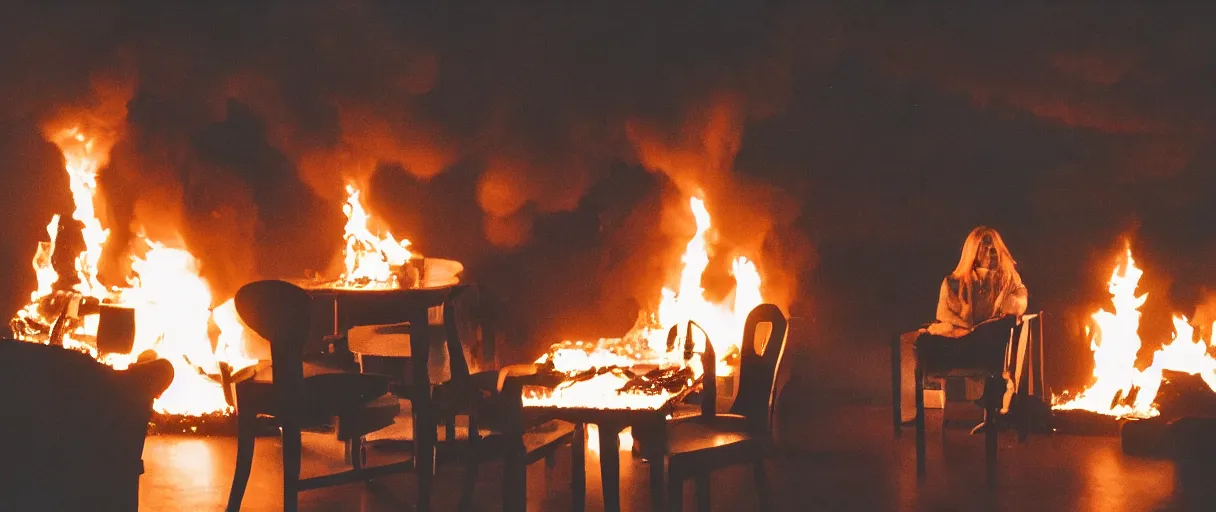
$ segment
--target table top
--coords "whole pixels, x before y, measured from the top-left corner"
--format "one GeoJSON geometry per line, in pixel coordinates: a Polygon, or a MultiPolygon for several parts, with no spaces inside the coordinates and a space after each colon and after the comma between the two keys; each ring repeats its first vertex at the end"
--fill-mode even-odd
{"type": "Polygon", "coordinates": [[[657,416],[665,417],[673,412],[676,404],[680,402],[692,392],[700,387],[701,380],[699,376],[694,383],[675,394],[660,406],[656,408],[634,408],[630,409],[620,408],[575,407],[542,405],[533,405],[523,404],[526,410],[546,414],[554,418],[574,422],[598,424],[603,423],[633,423],[652,420],[657,416]]]}

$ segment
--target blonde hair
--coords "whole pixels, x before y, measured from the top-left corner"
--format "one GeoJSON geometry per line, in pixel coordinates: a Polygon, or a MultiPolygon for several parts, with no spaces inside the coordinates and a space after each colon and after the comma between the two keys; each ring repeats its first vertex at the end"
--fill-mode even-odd
{"type": "Polygon", "coordinates": [[[958,264],[951,274],[952,278],[962,283],[970,284],[974,278],[972,272],[980,245],[985,236],[990,236],[993,245],[997,252],[996,268],[990,269],[990,273],[994,271],[1002,286],[1006,285],[1017,276],[1015,267],[1016,263],[1000,235],[995,229],[982,225],[973,229],[968,235],[964,243],[958,264]]]}

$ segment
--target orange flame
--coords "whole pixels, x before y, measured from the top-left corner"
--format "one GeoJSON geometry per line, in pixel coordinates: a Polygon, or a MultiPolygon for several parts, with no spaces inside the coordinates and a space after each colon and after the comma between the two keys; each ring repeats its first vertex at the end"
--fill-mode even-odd
{"type": "Polygon", "coordinates": [[[385,230],[382,234],[373,233],[368,226],[371,217],[360,201],[360,191],[354,183],[347,183],[346,188],[348,197],[343,210],[348,220],[346,224],[344,237],[345,245],[343,252],[345,270],[336,285],[338,287],[368,289],[395,289],[401,286],[401,275],[396,271],[416,256],[409,249],[411,242],[407,239],[396,240],[390,231],[385,230]]]}
{"type": "Polygon", "coordinates": [[[1172,341],[1154,353],[1152,364],[1143,371],[1136,369],[1137,354],[1142,344],[1138,331],[1140,316],[1139,308],[1147,301],[1147,294],[1136,296],[1136,288],[1144,272],[1137,267],[1128,246],[1125,265],[1116,267],[1109,282],[1109,291],[1112,297],[1113,313],[1100,309],[1092,317],[1097,326],[1091,345],[1094,355],[1094,383],[1071,400],[1065,395],[1054,397],[1054,410],[1085,410],[1117,417],[1147,418],[1159,415],[1154,402],[1162,380],[1162,371],[1167,370],[1199,375],[1216,392],[1216,360],[1208,354],[1206,344],[1192,340],[1194,332],[1185,316],[1173,315],[1174,333],[1172,341]]]}
{"type": "MultiPolygon", "coordinates": [[[[79,282],[72,288],[84,297],[92,297],[103,303],[118,304],[135,309],[136,322],[133,347],[129,354],[106,354],[99,360],[121,370],[134,363],[141,353],[150,350],[174,364],[175,376],[169,387],[154,403],[154,410],[166,414],[191,415],[230,411],[220,385],[207,375],[217,375],[219,361],[226,360],[238,368],[251,362],[236,354],[224,353],[222,357],[213,350],[208,328],[213,319],[211,290],[198,271],[198,262],[187,250],[148,240],[141,234],[137,237],[147,248],[142,255],[132,255],[132,273],[125,286],[107,288],[98,281],[98,264],[109,232],[96,216],[97,174],[107,157],[112,141],[102,142],[77,126],[56,133],[51,137],[64,153],[75,208],[72,218],[82,223],[85,246],[74,262],[79,282]]],[[[60,218],[57,214],[48,225],[49,242],[40,242],[33,261],[38,287],[31,295],[31,303],[17,313],[14,324],[47,326],[53,324],[59,316],[45,317],[39,307],[43,299],[54,293],[53,285],[59,277],[51,263],[60,218]]],[[[64,346],[99,357],[96,347],[97,314],[72,317],[63,340],[64,346]]],[[[38,328],[13,329],[17,337],[26,341],[48,343],[51,334],[38,328]]],[[[239,322],[220,325],[227,336],[238,336],[239,322]]]]}
{"type": "MultiPolygon", "coordinates": [[[[686,332],[688,321],[693,320],[705,330],[714,346],[715,352],[723,357],[718,366],[718,375],[726,375],[733,371],[726,359],[739,350],[746,315],[763,301],[761,290],[762,279],[754,263],[742,256],[733,261],[732,272],[736,282],[735,290],[720,303],[712,303],[705,298],[701,280],[710,260],[710,249],[715,240],[710,216],[703,199],[693,196],[688,202],[697,226],[696,232],[687,244],[682,258],[679,280],[675,288],[664,287],[661,292],[661,301],[656,311],[642,312],[634,326],[623,338],[601,339],[595,342],[569,341],[559,343],[537,363],[552,362],[557,371],[571,375],[594,368],[613,366],[627,368],[636,365],[656,365],[667,367],[685,364],[678,350],[668,353],[666,347],[668,331],[674,326],[685,336],[692,336],[698,351],[703,350],[705,337],[686,332]]],[[[602,374],[587,380],[562,383],[550,392],[530,392],[524,398],[525,406],[592,407],[611,409],[653,409],[661,406],[674,395],[669,392],[649,393],[619,392],[629,379],[628,371],[602,374]]],[[[694,358],[687,363],[697,376],[701,373],[700,359],[694,358]]]]}

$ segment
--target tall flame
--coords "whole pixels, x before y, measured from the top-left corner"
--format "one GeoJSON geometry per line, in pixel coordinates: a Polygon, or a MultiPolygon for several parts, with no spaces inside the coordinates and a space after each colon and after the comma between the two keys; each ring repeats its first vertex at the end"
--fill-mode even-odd
{"type": "MultiPolygon", "coordinates": [[[[98,314],[63,317],[70,321],[62,340],[65,347],[85,352],[118,369],[126,368],[147,350],[171,362],[175,370],[174,380],[153,406],[156,411],[169,414],[192,415],[229,411],[222,389],[212,376],[218,374],[218,363],[224,359],[239,368],[252,362],[229,350],[218,356],[212,346],[209,328],[213,318],[211,289],[199,274],[198,261],[185,249],[146,239],[141,233],[137,238],[143,246],[142,254],[131,255],[132,275],[127,278],[126,286],[106,288],[99,280],[98,265],[109,233],[97,216],[96,205],[98,172],[105,162],[112,142],[92,136],[78,125],[55,133],[51,138],[63,152],[75,209],[71,217],[80,223],[84,246],[73,262],[78,281],[71,289],[81,296],[134,309],[135,318],[134,343],[130,353],[99,355],[96,345],[98,314]]],[[[52,265],[61,219],[57,214],[47,226],[49,241],[39,243],[33,262],[38,284],[29,304],[18,312],[13,322],[15,335],[23,340],[46,343],[50,341],[50,327],[63,315],[62,310],[44,311],[43,304],[56,293],[55,284],[61,277],[52,265]]],[[[228,337],[239,336],[240,324],[229,322],[220,327],[228,337]]]]}
{"type": "Polygon", "coordinates": [[[105,159],[112,144],[101,143],[96,138],[87,136],[78,125],[58,133],[52,141],[60,148],[65,158],[65,166],[69,176],[69,182],[75,208],[72,217],[83,224],[82,234],[85,242],[84,250],[77,259],[75,265],[80,282],[75,289],[85,295],[104,293],[105,289],[98,280],[97,271],[102,252],[102,248],[110,232],[103,228],[96,214],[95,204],[97,193],[97,174],[105,159]]]}
{"type": "Polygon", "coordinates": [[[1085,410],[1117,417],[1147,418],[1159,415],[1154,402],[1162,380],[1162,371],[1167,370],[1199,375],[1216,392],[1216,360],[1209,356],[1205,343],[1193,341],[1194,332],[1184,315],[1173,316],[1174,338],[1154,354],[1152,364],[1143,371],[1136,369],[1137,354],[1143,344],[1137,330],[1141,314],[1139,308],[1147,301],[1147,294],[1136,296],[1136,290],[1143,271],[1136,267],[1129,246],[1126,251],[1124,264],[1116,267],[1109,281],[1109,290],[1113,307],[1112,313],[1102,309],[1091,315],[1097,327],[1092,336],[1091,349],[1094,353],[1094,383],[1074,398],[1068,399],[1067,395],[1056,397],[1055,410],[1085,410]]]}
{"type": "Polygon", "coordinates": [[[348,197],[343,209],[348,220],[346,224],[344,237],[345,245],[343,253],[345,270],[337,285],[341,287],[371,289],[394,289],[400,287],[400,276],[396,270],[406,264],[414,256],[409,249],[411,242],[407,239],[396,240],[390,231],[385,230],[382,235],[373,233],[368,226],[371,217],[360,200],[360,191],[354,183],[347,183],[346,190],[348,197]]]}
{"type": "MultiPolygon", "coordinates": [[[[710,262],[710,249],[715,241],[710,216],[702,198],[690,197],[689,206],[696,223],[696,232],[686,245],[682,258],[678,282],[661,290],[661,301],[655,311],[642,312],[634,326],[624,337],[601,339],[595,342],[568,341],[558,344],[537,362],[552,362],[555,370],[571,375],[594,368],[614,367],[627,368],[636,365],[676,366],[684,364],[679,349],[668,354],[666,347],[668,332],[674,326],[685,336],[692,336],[698,351],[703,349],[706,337],[685,332],[690,319],[704,329],[717,354],[722,356],[717,369],[719,376],[732,372],[727,358],[738,353],[746,315],[763,301],[760,274],[754,263],[742,256],[733,261],[732,272],[736,282],[734,292],[717,304],[706,299],[700,281],[710,262]]],[[[586,380],[564,382],[551,392],[527,394],[524,399],[524,405],[634,409],[659,407],[674,395],[670,392],[645,393],[619,391],[632,375],[626,370],[601,374],[586,380]]],[[[701,374],[700,360],[694,357],[688,364],[695,374],[701,374]]]]}

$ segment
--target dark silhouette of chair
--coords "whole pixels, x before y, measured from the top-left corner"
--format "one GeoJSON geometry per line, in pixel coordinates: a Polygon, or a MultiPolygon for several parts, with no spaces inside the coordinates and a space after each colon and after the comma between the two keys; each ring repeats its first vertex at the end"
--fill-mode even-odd
{"type": "MultiPolygon", "coordinates": [[[[537,365],[525,364],[472,373],[465,357],[464,346],[480,345],[483,351],[483,360],[490,360],[484,354],[493,350],[495,312],[488,304],[479,303],[472,307],[467,303],[461,304],[460,300],[466,292],[462,290],[449,297],[443,311],[450,373],[449,380],[435,387],[433,403],[440,419],[438,427],[444,431],[444,440],[438,443],[439,464],[445,464],[449,458],[463,460],[465,468],[460,510],[471,510],[473,494],[481,461],[503,457],[503,510],[526,510],[526,467],[543,459],[549,468],[554,468],[556,451],[565,445],[575,443],[574,426],[560,422],[551,422],[549,417],[527,411],[522,407],[522,387],[534,380],[537,365]],[[467,418],[467,437],[462,440],[456,437],[455,425],[457,416],[467,418]],[[483,338],[479,344],[462,338],[462,333],[480,332],[483,338]],[[459,329],[473,324],[480,328],[459,329]]],[[[583,469],[581,448],[574,458],[577,464],[576,475],[583,469]]]]}
{"type": "Polygon", "coordinates": [[[777,372],[782,358],[788,325],[787,319],[777,306],[763,303],[751,311],[746,320],[741,347],[738,392],[727,414],[716,414],[716,356],[708,339],[702,357],[704,372],[700,414],[676,419],[668,423],[666,428],[668,504],[672,510],[681,510],[683,484],[686,479],[695,478],[699,510],[710,510],[709,474],[722,467],[743,464],[752,464],[761,510],[772,509],[772,500],[768,490],[764,461],[772,447],[773,397],[777,372]],[[772,326],[764,346],[757,346],[757,329],[766,324],[772,326]]]}
{"type": "MultiPolygon", "coordinates": [[[[482,366],[493,362],[498,312],[484,291],[473,285],[460,285],[445,294],[442,304],[442,323],[447,380],[433,385],[428,376],[420,372],[431,358],[424,350],[431,346],[413,326],[425,325],[423,317],[409,318],[410,359],[423,366],[403,364],[404,356],[360,356],[364,370],[382,372],[389,377],[389,386],[393,393],[403,397],[412,397],[415,445],[422,434],[431,433],[429,445],[433,446],[435,467],[463,464],[464,475],[459,510],[472,510],[476,481],[482,461],[504,458],[503,510],[524,510],[526,506],[526,466],[544,458],[550,468],[554,465],[556,449],[572,442],[572,427],[566,423],[539,428],[549,420],[523,411],[521,400],[522,387],[536,372],[535,365],[515,365],[472,373],[468,356],[479,357],[482,366]],[[464,436],[458,435],[458,418],[466,418],[464,436]],[[429,414],[419,414],[422,399],[429,403],[429,414]]],[[[403,319],[401,311],[392,311],[379,316],[367,316],[376,320],[396,322],[403,319]]]]}
{"type": "MultiPolygon", "coordinates": [[[[926,473],[924,399],[924,382],[925,378],[970,377],[984,379],[984,391],[981,400],[985,413],[986,476],[989,484],[995,485],[997,481],[997,445],[999,429],[997,423],[1008,388],[1003,374],[1010,368],[1018,356],[1023,332],[1038,315],[1016,316],[1010,315],[978,325],[970,334],[956,338],[923,334],[915,341],[916,368],[914,377],[916,414],[915,418],[917,470],[918,476],[926,473]]],[[[1018,387],[1013,399],[1029,412],[1027,396],[1029,381],[1018,387]]],[[[1030,414],[1022,414],[1018,422],[1019,440],[1024,440],[1029,433],[1030,414]]],[[[1029,370],[1030,364],[1017,366],[1024,376],[1029,370]]]]}
{"type": "MultiPolygon", "coordinates": [[[[280,427],[283,447],[284,511],[297,510],[299,491],[366,480],[388,474],[415,470],[418,453],[432,453],[424,449],[416,452],[413,460],[365,468],[361,443],[363,436],[392,424],[400,409],[397,398],[388,393],[388,380],[384,376],[332,371],[305,364],[303,354],[309,326],[310,294],[304,290],[285,281],[267,280],[250,283],[242,287],[235,296],[236,310],[245,324],[271,343],[271,364],[240,372],[234,377],[225,365],[221,367],[221,375],[237,414],[238,428],[237,462],[227,509],[231,511],[239,510],[251,469],[258,416],[272,416],[280,427]],[[338,418],[337,437],[347,443],[353,469],[333,474],[301,479],[301,429],[328,423],[334,417],[338,418]]],[[[419,479],[419,510],[425,510],[429,504],[429,464],[422,464],[419,479]]]]}
{"type": "MultiPolygon", "coordinates": [[[[1050,413],[1043,370],[1044,361],[1043,348],[1043,327],[1044,311],[1021,315],[1021,321],[1028,324],[1017,332],[1020,341],[1025,343],[1009,353],[1010,367],[1018,373],[1018,387],[1012,401],[1011,410],[1016,412],[1020,440],[1024,440],[1031,430],[1045,430],[1049,422],[1050,413]]],[[[902,333],[892,340],[891,350],[892,417],[895,436],[900,436],[904,425],[901,396],[902,386],[901,364],[904,337],[917,338],[929,324],[925,324],[921,330],[902,333]]]]}
{"type": "Polygon", "coordinates": [[[0,422],[0,501],[6,510],[131,511],[138,510],[139,478],[143,472],[142,451],[154,401],[173,380],[173,367],[166,359],[137,363],[119,372],[92,359],[86,354],[54,346],[0,339],[0,407],[6,418],[0,422]]]}

